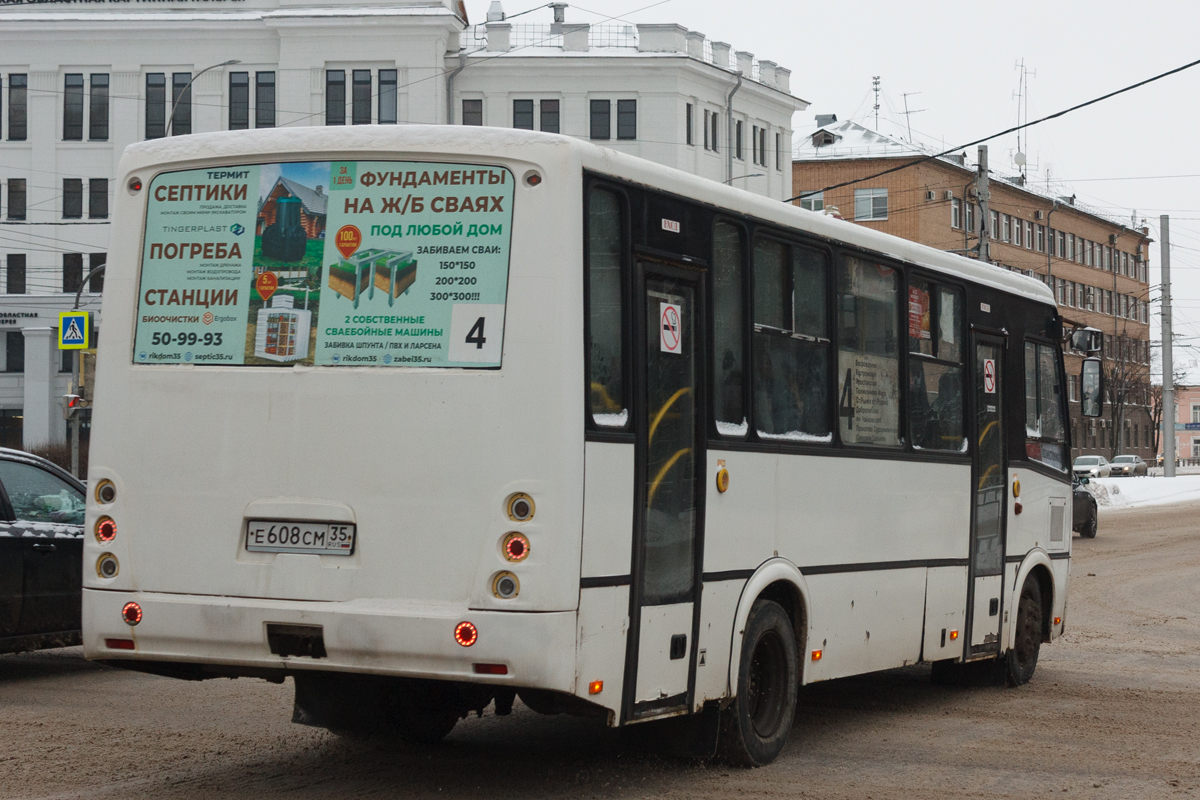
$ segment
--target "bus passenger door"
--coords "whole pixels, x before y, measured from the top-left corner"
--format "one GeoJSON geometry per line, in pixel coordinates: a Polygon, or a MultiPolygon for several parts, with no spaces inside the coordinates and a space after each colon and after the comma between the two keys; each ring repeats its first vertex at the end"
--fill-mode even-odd
{"type": "Polygon", "coordinates": [[[968,624],[966,658],[999,653],[1002,609],[1003,568],[1005,547],[1006,474],[1003,421],[1004,382],[1003,361],[1004,342],[999,338],[975,334],[974,343],[975,424],[972,430],[976,443],[976,459],[974,467],[974,501],[970,551],[970,577],[968,593],[968,624]]]}
{"type": "Polygon", "coordinates": [[[694,681],[697,608],[701,574],[699,533],[702,528],[704,443],[703,408],[703,295],[699,272],[644,262],[638,264],[635,300],[635,417],[637,433],[633,570],[623,718],[631,720],[687,710],[694,681]]]}

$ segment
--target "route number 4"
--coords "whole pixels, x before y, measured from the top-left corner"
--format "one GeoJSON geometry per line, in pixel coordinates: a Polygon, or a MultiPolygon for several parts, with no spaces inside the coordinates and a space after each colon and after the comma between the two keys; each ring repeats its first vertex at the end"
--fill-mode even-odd
{"type": "Polygon", "coordinates": [[[485,317],[480,316],[474,324],[466,336],[464,341],[468,344],[474,344],[477,350],[482,350],[487,341],[484,334],[485,326],[485,317]]]}
{"type": "Polygon", "coordinates": [[[448,363],[500,367],[503,344],[505,309],[504,304],[465,303],[452,305],[447,357],[448,363]]]}

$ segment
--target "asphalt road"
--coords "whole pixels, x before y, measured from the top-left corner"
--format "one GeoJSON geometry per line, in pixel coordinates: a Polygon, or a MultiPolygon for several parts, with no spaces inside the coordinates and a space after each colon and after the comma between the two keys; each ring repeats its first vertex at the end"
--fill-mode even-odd
{"type": "Polygon", "coordinates": [[[512,716],[465,719],[442,745],[432,748],[352,742],[290,723],[292,688],[247,679],[189,683],[90,665],[76,649],[0,657],[0,798],[138,798],[639,797],[672,798],[751,796],[837,798],[1011,797],[1159,798],[1200,796],[1200,513],[1200,505],[1103,512],[1097,540],[1076,540],[1065,638],[1044,649],[1033,683],[1020,689],[932,686],[926,666],[804,687],[792,740],[776,764],[746,771],[651,754],[624,747],[620,735],[591,720],[540,716],[519,706],[512,716]]]}

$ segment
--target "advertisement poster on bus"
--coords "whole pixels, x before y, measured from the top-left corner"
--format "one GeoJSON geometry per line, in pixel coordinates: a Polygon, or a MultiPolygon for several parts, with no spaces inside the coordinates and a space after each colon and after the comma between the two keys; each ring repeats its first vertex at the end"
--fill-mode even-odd
{"type": "Polygon", "coordinates": [[[139,364],[500,367],[502,350],[514,186],[512,174],[506,168],[447,163],[345,161],[268,164],[164,173],[150,183],[133,361],[139,364]]]}

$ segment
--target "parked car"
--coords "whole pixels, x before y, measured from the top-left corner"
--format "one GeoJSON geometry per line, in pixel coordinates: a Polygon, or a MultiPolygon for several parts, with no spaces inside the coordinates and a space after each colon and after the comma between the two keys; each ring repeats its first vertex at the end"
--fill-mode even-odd
{"type": "Polygon", "coordinates": [[[47,460],[23,452],[0,448],[0,653],[75,645],[81,643],[82,546],[86,488],[80,481],[47,460]]]}
{"type": "Polygon", "coordinates": [[[1098,530],[1098,505],[1095,497],[1083,486],[1088,482],[1089,478],[1077,478],[1073,484],[1073,530],[1080,533],[1083,538],[1095,538],[1098,530]]]}
{"type": "Polygon", "coordinates": [[[1085,476],[1090,478],[1105,477],[1109,477],[1111,473],[1111,467],[1109,462],[1102,456],[1078,456],[1073,463],[1073,472],[1075,476],[1085,476]]]}
{"type": "Polygon", "coordinates": [[[1112,477],[1121,476],[1146,476],[1148,473],[1148,466],[1145,461],[1136,455],[1117,455],[1110,464],[1110,473],[1112,477]]]}

